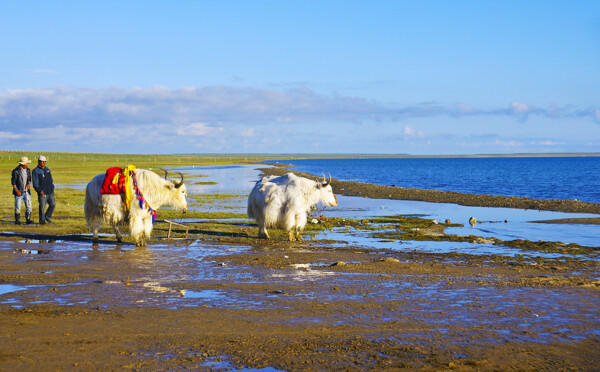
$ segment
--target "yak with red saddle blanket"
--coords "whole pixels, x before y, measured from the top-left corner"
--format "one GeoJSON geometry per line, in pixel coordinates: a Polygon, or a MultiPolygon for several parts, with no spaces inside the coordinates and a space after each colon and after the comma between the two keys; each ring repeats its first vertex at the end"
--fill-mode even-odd
{"type": "Polygon", "coordinates": [[[150,170],[137,169],[132,164],[125,168],[114,167],[95,177],[87,184],[84,211],[88,227],[93,233],[93,241],[98,243],[98,232],[103,222],[112,226],[120,243],[123,239],[117,225],[128,221],[131,236],[135,239],[136,245],[145,246],[150,238],[153,225],[153,218],[157,209],[164,205],[168,205],[181,209],[185,212],[187,208],[186,196],[187,192],[183,174],[177,172],[181,177],[180,181],[169,180],[167,170],[164,179],[150,170]],[[137,202],[133,202],[134,196],[137,202]]]}

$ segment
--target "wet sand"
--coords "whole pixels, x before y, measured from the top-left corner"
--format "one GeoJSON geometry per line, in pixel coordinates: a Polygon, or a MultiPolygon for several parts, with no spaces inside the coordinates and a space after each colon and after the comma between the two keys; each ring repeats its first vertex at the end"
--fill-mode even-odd
{"type": "MultiPolygon", "coordinates": [[[[84,235],[49,242],[35,240],[35,230],[26,244],[22,236],[0,238],[0,370],[224,370],[251,368],[270,370],[478,370],[600,370],[600,286],[598,264],[596,260],[508,257],[496,255],[442,254],[367,248],[323,240],[296,242],[257,239],[255,224],[235,221],[228,232],[215,232],[208,223],[190,223],[192,239],[184,241],[153,241],[149,247],[140,250],[132,244],[117,245],[109,235],[95,248],[84,235]]],[[[156,225],[154,236],[165,235],[166,225],[156,225]]]]}

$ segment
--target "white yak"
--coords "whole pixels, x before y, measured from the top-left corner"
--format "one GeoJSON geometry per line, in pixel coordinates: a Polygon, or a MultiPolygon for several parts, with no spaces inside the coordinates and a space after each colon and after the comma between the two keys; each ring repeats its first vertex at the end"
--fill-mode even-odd
{"type": "MultiPolygon", "coordinates": [[[[147,207],[141,208],[137,198],[132,178],[129,185],[132,197],[130,211],[125,211],[121,194],[100,194],[105,174],[101,174],[96,176],[87,184],[84,211],[88,229],[93,232],[93,241],[98,243],[98,232],[103,222],[109,224],[113,227],[118,242],[123,242],[123,237],[117,225],[126,221],[129,223],[130,234],[135,241],[137,246],[145,246],[150,238],[153,226],[152,215],[147,207]]],[[[150,170],[137,169],[134,170],[138,187],[147,203],[152,209],[156,210],[164,205],[169,205],[182,210],[185,214],[187,207],[186,195],[187,192],[183,176],[180,172],[181,182],[167,180],[167,170],[164,179],[150,170]]]]}
{"type": "Polygon", "coordinates": [[[327,182],[324,175],[322,183],[289,173],[280,177],[273,176],[265,177],[257,182],[249,195],[247,211],[249,218],[257,220],[259,237],[269,239],[267,228],[276,227],[282,227],[288,231],[290,241],[302,240],[301,233],[307,222],[307,215],[311,207],[320,202],[328,206],[337,206],[337,200],[330,185],[331,175],[327,182]]]}

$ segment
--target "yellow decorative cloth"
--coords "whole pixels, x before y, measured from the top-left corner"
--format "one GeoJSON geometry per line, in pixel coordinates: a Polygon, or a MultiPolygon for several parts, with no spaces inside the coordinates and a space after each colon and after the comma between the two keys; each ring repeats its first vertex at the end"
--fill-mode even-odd
{"type": "Polygon", "coordinates": [[[125,192],[124,197],[124,210],[127,211],[131,208],[132,195],[131,189],[130,185],[129,187],[132,174],[133,171],[137,169],[135,165],[129,165],[124,169],[124,173],[125,179],[124,186],[125,192]]]}

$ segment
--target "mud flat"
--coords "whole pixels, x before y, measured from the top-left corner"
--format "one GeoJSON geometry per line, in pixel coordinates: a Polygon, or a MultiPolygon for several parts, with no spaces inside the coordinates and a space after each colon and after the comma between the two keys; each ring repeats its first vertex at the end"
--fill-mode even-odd
{"type": "MultiPolygon", "coordinates": [[[[0,240],[0,370],[230,370],[249,368],[267,371],[394,370],[585,370],[600,370],[600,276],[597,258],[590,254],[547,256],[534,252],[524,255],[441,253],[412,250],[411,240],[394,240],[395,246],[409,249],[389,249],[311,237],[311,230],[303,242],[287,243],[279,233],[271,240],[256,239],[256,225],[244,219],[187,222],[192,238],[178,241],[154,240],[146,249],[138,249],[132,244],[116,244],[113,237],[105,235],[96,247],[84,234],[76,237],[49,236],[41,227],[32,227],[28,234],[5,234],[0,240]]],[[[430,231],[422,245],[442,237],[444,226],[424,222],[431,228],[409,229],[411,239],[430,231]]],[[[353,220],[347,229],[373,228],[374,223],[353,220]]],[[[164,236],[168,227],[160,223],[155,226],[154,237],[164,236]]]]}

